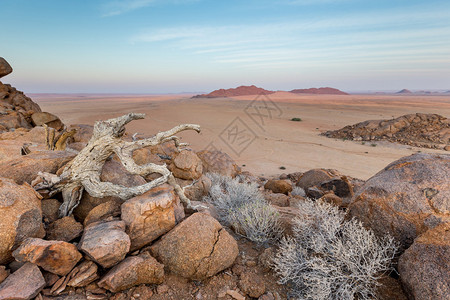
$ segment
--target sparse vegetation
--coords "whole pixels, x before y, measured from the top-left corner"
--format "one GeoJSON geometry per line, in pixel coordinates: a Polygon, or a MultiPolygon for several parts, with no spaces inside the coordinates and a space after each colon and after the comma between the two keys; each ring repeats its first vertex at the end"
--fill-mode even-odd
{"type": "Polygon", "coordinates": [[[365,145],[365,141],[363,141],[362,140],[361,145],[365,145]]]}
{"type": "Polygon", "coordinates": [[[287,168],[283,166],[280,166],[279,169],[284,170],[287,168]]]}
{"type": "Polygon", "coordinates": [[[373,143],[372,142],[371,147],[376,147],[378,145],[375,143],[373,143]]]}
{"type": "Polygon", "coordinates": [[[329,299],[372,299],[376,297],[377,280],[381,277],[382,273],[390,270],[391,261],[395,254],[397,246],[391,236],[379,240],[371,230],[365,229],[360,222],[354,219],[348,221],[344,220],[345,213],[332,205],[324,202],[307,200],[299,204],[302,215],[296,218],[294,222],[294,236],[290,238],[283,238],[278,251],[274,259],[274,267],[280,278],[282,284],[291,283],[293,296],[302,299],[324,300],[329,299]]]}
{"type": "Polygon", "coordinates": [[[292,191],[291,194],[291,195],[295,196],[299,196],[304,197],[306,196],[305,190],[303,188],[296,186],[294,186],[292,191]]]}
{"type": "Polygon", "coordinates": [[[302,121],[302,119],[298,117],[295,117],[291,119],[291,121],[295,121],[298,122],[302,121]]]}
{"type": "Polygon", "coordinates": [[[235,232],[244,236],[250,240],[258,244],[265,244],[277,241],[281,235],[282,231],[279,222],[279,213],[267,202],[259,191],[256,183],[241,183],[238,178],[233,178],[210,173],[206,175],[211,179],[212,183],[209,193],[203,200],[213,204],[217,209],[220,221],[226,225],[231,227],[235,232]]]}

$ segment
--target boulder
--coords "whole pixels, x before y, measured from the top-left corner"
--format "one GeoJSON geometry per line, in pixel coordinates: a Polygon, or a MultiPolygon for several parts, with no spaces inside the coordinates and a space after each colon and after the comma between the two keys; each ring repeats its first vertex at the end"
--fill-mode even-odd
{"type": "Polygon", "coordinates": [[[324,194],[324,192],[323,191],[316,187],[308,187],[306,190],[306,196],[309,198],[313,199],[317,199],[321,198],[324,194]]]}
{"type": "Polygon", "coordinates": [[[121,217],[126,225],[126,232],[129,236],[131,240],[131,251],[142,248],[143,247],[175,227],[176,222],[174,208],[176,201],[175,194],[172,187],[168,185],[164,185],[151,189],[142,195],[131,198],[122,204],[121,209],[121,217]]]}
{"type": "Polygon", "coordinates": [[[203,168],[202,162],[198,156],[192,151],[186,150],[182,150],[173,158],[172,162],[169,166],[169,170],[173,173],[174,177],[187,180],[192,180],[200,178],[202,176],[203,168]]]}
{"type": "Polygon", "coordinates": [[[219,222],[208,214],[202,213],[194,213],[161,238],[158,242],[151,247],[151,251],[154,256],[165,265],[168,270],[183,277],[195,280],[201,280],[210,277],[223,270],[231,266],[234,262],[239,252],[237,244],[233,237],[221,226],[219,222]]]}
{"type": "Polygon", "coordinates": [[[200,178],[193,183],[193,181],[189,180],[177,179],[177,182],[184,190],[185,195],[192,201],[202,201],[203,197],[207,195],[212,184],[211,180],[206,176],[202,175],[200,178]]]}
{"type": "Polygon", "coordinates": [[[133,158],[137,165],[143,165],[151,163],[162,165],[164,162],[157,154],[153,153],[149,147],[145,147],[147,148],[142,148],[138,149],[133,152],[133,158]]]}
{"type": "Polygon", "coordinates": [[[204,151],[197,152],[197,156],[201,159],[203,167],[203,173],[217,173],[226,176],[235,177],[240,171],[240,169],[231,157],[227,154],[221,151],[217,151],[203,150],[204,151]]]}
{"type": "Polygon", "coordinates": [[[59,208],[61,204],[57,199],[45,199],[41,201],[41,203],[43,219],[46,224],[49,224],[55,222],[59,217],[59,208]]]}
{"type": "Polygon", "coordinates": [[[80,124],[73,124],[68,127],[68,131],[70,131],[75,128],[76,132],[73,137],[70,138],[70,143],[85,143],[87,144],[92,136],[93,132],[93,127],[92,125],[80,124]]]}
{"type": "Polygon", "coordinates": [[[61,121],[57,116],[47,112],[36,112],[31,115],[32,124],[35,126],[43,126],[44,124],[57,130],[59,130],[63,129],[64,125],[61,121]]]}
{"type": "Polygon", "coordinates": [[[97,265],[91,261],[84,261],[76,267],[71,271],[69,275],[70,279],[67,284],[68,286],[75,287],[83,287],[88,285],[94,281],[99,278],[97,265]]]}
{"type": "Polygon", "coordinates": [[[21,246],[14,251],[13,255],[18,262],[31,262],[41,267],[47,271],[62,276],[66,275],[69,273],[82,257],[82,256],[78,251],[75,245],[61,241],[49,241],[36,238],[28,238],[22,242],[21,246]]]}
{"type": "Polygon", "coordinates": [[[97,222],[89,224],[85,229],[82,237],[78,246],[78,248],[88,256],[92,260],[105,268],[111,267],[123,260],[130,249],[131,242],[129,237],[125,232],[125,223],[122,221],[112,221],[108,222],[97,222]]]}
{"type": "Polygon", "coordinates": [[[156,261],[148,252],[145,252],[138,256],[132,256],[128,257],[109,271],[98,283],[99,286],[115,293],[141,284],[161,284],[164,279],[164,266],[156,261]]]}
{"type": "Polygon", "coordinates": [[[334,194],[340,197],[352,197],[353,195],[353,189],[352,185],[348,179],[344,176],[339,177],[341,178],[334,178],[330,180],[321,183],[320,188],[326,191],[333,191],[334,194]]]}
{"type": "MultiPolygon", "coordinates": [[[[38,126],[31,129],[23,128],[18,128],[13,131],[4,132],[0,134],[0,140],[10,140],[21,141],[22,143],[27,142],[31,143],[42,144],[38,149],[41,150],[45,150],[46,148],[45,143],[46,139],[45,130],[43,127],[38,126]]],[[[36,146],[38,145],[33,145],[36,146]]]]}
{"type": "Polygon", "coordinates": [[[292,185],[288,182],[284,180],[268,180],[266,184],[264,186],[265,189],[270,190],[275,193],[279,193],[283,194],[288,195],[288,193],[292,191],[292,185]]]}
{"type": "Polygon", "coordinates": [[[44,237],[45,233],[42,222],[42,216],[40,199],[40,195],[33,190],[28,184],[18,185],[10,179],[0,178],[0,265],[9,262],[12,258],[11,254],[21,243],[26,237],[44,237]]]}
{"type": "Polygon", "coordinates": [[[11,73],[12,73],[13,69],[12,68],[6,60],[2,57],[0,57],[0,78],[5,76],[11,73]]]}
{"type": "Polygon", "coordinates": [[[110,201],[103,203],[93,208],[88,214],[84,220],[84,226],[86,226],[92,223],[99,221],[106,220],[104,221],[112,220],[116,217],[120,216],[121,212],[121,201],[110,201]]]}
{"type": "Polygon", "coordinates": [[[0,177],[4,177],[12,179],[19,184],[21,184],[25,182],[30,183],[37,177],[38,172],[43,172],[54,173],[75,157],[75,154],[67,151],[42,151],[38,152],[33,152],[27,155],[0,162],[0,177]]]}
{"type": "Polygon", "coordinates": [[[55,240],[69,242],[76,238],[80,236],[83,231],[83,225],[74,219],[73,215],[67,216],[57,220],[50,224],[46,230],[47,234],[46,238],[50,240],[55,240]]]}
{"type": "Polygon", "coordinates": [[[444,154],[415,154],[400,159],[392,163],[368,180],[358,191],[353,198],[348,210],[349,216],[357,218],[374,231],[377,235],[382,236],[390,233],[400,244],[402,252],[410,246],[416,237],[443,222],[450,220],[450,155],[444,154]]]}
{"type": "Polygon", "coordinates": [[[37,266],[31,263],[25,263],[22,267],[12,274],[4,281],[0,285],[0,300],[28,300],[32,299],[37,296],[40,291],[45,287],[46,283],[43,276],[41,272],[37,266]]]}
{"type": "Polygon", "coordinates": [[[319,169],[312,169],[302,174],[299,179],[296,185],[302,188],[306,191],[308,187],[319,186],[323,182],[327,181],[331,179],[335,176],[337,172],[335,170],[319,169]]]}
{"type": "MultiPolygon", "coordinates": [[[[22,147],[23,147],[25,143],[24,141],[16,140],[0,140],[0,163],[14,159],[21,159],[24,157],[22,153],[22,147]]],[[[40,145],[27,143],[28,145],[28,149],[32,152],[43,151],[47,150],[45,146],[44,145],[40,145]]]]}
{"type": "Polygon", "coordinates": [[[427,299],[439,300],[450,299],[450,223],[443,223],[429,230],[415,239],[414,243],[400,256],[398,267],[401,279],[405,288],[411,299],[420,300],[429,300],[427,299]]]}
{"type": "MultiPolygon", "coordinates": [[[[100,177],[101,181],[110,182],[114,184],[129,187],[141,185],[146,183],[145,179],[142,176],[130,173],[125,169],[121,163],[115,160],[110,160],[105,163],[103,167],[102,172],[100,177]]],[[[98,205],[110,201],[115,201],[121,203],[125,202],[117,197],[109,197],[99,198],[90,196],[87,192],[84,192],[81,200],[79,205],[75,209],[73,213],[77,219],[83,221],[91,210],[98,205]]]]}
{"type": "Polygon", "coordinates": [[[264,198],[271,204],[274,205],[282,207],[286,207],[289,206],[290,202],[290,197],[284,194],[280,193],[274,193],[270,191],[266,190],[263,193],[264,198]]]}

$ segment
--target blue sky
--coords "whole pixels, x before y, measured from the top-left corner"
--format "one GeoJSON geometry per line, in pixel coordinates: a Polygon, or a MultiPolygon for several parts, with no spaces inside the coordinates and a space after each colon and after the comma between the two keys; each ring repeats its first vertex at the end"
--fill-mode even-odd
{"type": "Polygon", "coordinates": [[[221,0],[86,0],[72,1],[50,0],[0,0],[2,37],[0,43],[0,55],[6,58],[14,68],[14,73],[1,79],[26,92],[67,92],[154,93],[214,90],[252,84],[275,90],[328,86],[339,88],[346,91],[416,89],[450,89],[450,1],[382,0],[221,0]]]}

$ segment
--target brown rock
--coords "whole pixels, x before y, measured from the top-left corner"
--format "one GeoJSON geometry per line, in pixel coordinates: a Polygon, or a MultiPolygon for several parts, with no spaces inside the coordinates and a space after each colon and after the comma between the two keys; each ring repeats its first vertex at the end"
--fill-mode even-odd
{"type": "Polygon", "coordinates": [[[90,261],[84,261],[74,269],[72,271],[69,275],[70,279],[67,284],[68,286],[75,287],[83,287],[88,285],[94,281],[99,278],[98,273],[98,267],[94,262],[90,261]]]}
{"type": "Polygon", "coordinates": [[[43,229],[40,196],[28,184],[18,185],[10,179],[0,178],[0,264],[4,264],[12,260],[11,252],[18,247],[25,238],[30,237],[42,237],[46,234],[43,229]]]}
{"type": "Polygon", "coordinates": [[[12,274],[4,281],[0,285],[0,300],[29,300],[34,298],[43,288],[46,284],[41,272],[37,266],[31,263],[26,263],[18,270],[12,274]]]}
{"type": "Polygon", "coordinates": [[[324,192],[318,188],[316,187],[310,187],[306,189],[306,196],[309,198],[313,199],[317,199],[321,198],[324,194],[324,192]]]}
{"type": "Polygon", "coordinates": [[[112,292],[117,292],[142,284],[159,284],[163,282],[164,278],[164,266],[156,261],[148,252],[145,252],[138,256],[130,256],[113,268],[99,281],[98,285],[112,292]]]}
{"type": "MultiPolygon", "coordinates": [[[[21,141],[23,146],[23,142],[27,142],[39,144],[43,144],[41,148],[37,148],[37,150],[47,150],[44,146],[46,136],[45,135],[45,129],[39,126],[31,129],[23,128],[18,128],[14,131],[4,132],[0,134],[0,140],[10,140],[21,141]]],[[[36,146],[38,145],[33,145],[36,146]]]]}
{"type": "Polygon", "coordinates": [[[255,298],[257,298],[264,294],[266,289],[264,281],[259,275],[249,272],[245,272],[240,275],[240,277],[239,286],[242,292],[243,292],[249,296],[255,298]]]}
{"type": "Polygon", "coordinates": [[[238,300],[245,300],[245,297],[241,295],[238,291],[234,290],[227,290],[226,294],[232,297],[233,299],[238,300]]]}
{"type": "Polygon", "coordinates": [[[47,239],[51,240],[55,240],[69,242],[76,238],[80,236],[83,231],[83,225],[74,219],[73,215],[67,216],[57,220],[49,225],[47,229],[47,239]]]}
{"type": "Polygon", "coordinates": [[[82,257],[82,256],[74,245],[63,241],[48,241],[37,238],[28,238],[22,242],[21,246],[13,252],[13,256],[20,262],[30,262],[35,264],[52,273],[63,276],[69,273],[82,257]]]}
{"type": "Polygon", "coordinates": [[[38,172],[43,172],[54,173],[68,162],[74,158],[76,154],[66,151],[43,151],[39,152],[33,152],[28,155],[10,159],[10,160],[0,162],[0,177],[11,178],[19,184],[21,184],[25,182],[30,183],[37,177],[38,172]]]}
{"type": "Polygon", "coordinates": [[[450,151],[450,145],[446,145],[444,148],[445,151],[450,151]]]}
{"type": "Polygon", "coordinates": [[[168,165],[170,170],[176,178],[188,180],[197,179],[202,176],[203,168],[202,162],[198,156],[192,151],[182,150],[173,158],[172,164],[168,165]]]}
{"type": "Polygon", "coordinates": [[[333,193],[328,193],[326,194],[319,199],[321,200],[330,203],[336,206],[342,207],[346,207],[348,205],[343,202],[343,199],[333,193]]]}
{"type": "Polygon", "coordinates": [[[129,252],[131,243],[129,237],[125,232],[125,223],[122,221],[112,221],[108,222],[98,222],[89,224],[85,229],[82,237],[78,246],[79,249],[83,252],[91,259],[105,268],[108,268],[116,264],[125,258],[126,254],[129,252]]]}
{"type": "Polygon", "coordinates": [[[175,217],[174,206],[176,199],[173,189],[167,185],[163,185],[150,190],[142,195],[132,198],[123,203],[121,207],[121,217],[127,226],[126,231],[131,240],[131,252],[148,244],[174,227],[176,223],[175,217]]]}
{"type": "Polygon", "coordinates": [[[327,181],[331,179],[335,176],[335,171],[333,170],[319,169],[313,169],[303,173],[303,174],[298,181],[296,185],[302,188],[306,191],[308,187],[319,186],[323,182],[327,181]]]}
{"type": "Polygon", "coordinates": [[[320,187],[324,190],[329,191],[333,191],[335,195],[339,196],[340,197],[352,197],[353,195],[353,188],[349,180],[344,176],[343,176],[339,178],[334,178],[328,181],[321,183],[320,187]]]}
{"type": "Polygon", "coordinates": [[[352,200],[348,210],[349,216],[358,218],[367,226],[373,229],[377,235],[383,236],[389,232],[401,245],[401,252],[408,248],[417,236],[441,223],[449,220],[450,216],[450,155],[430,154],[415,154],[398,160],[392,163],[368,180],[359,190],[352,200]]]}
{"type": "Polygon", "coordinates": [[[195,213],[182,222],[155,244],[151,248],[152,254],[165,264],[168,270],[183,277],[195,280],[201,280],[209,277],[231,266],[235,260],[238,254],[238,249],[237,244],[233,237],[221,226],[219,222],[209,215],[202,213],[195,213]]]}
{"type": "Polygon", "coordinates": [[[288,195],[288,193],[292,191],[292,185],[288,182],[284,180],[268,180],[266,184],[264,186],[265,189],[270,190],[275,193],[279,193],[283,194],[288,195]]]}
{"type": "Polygon", "coordinates": [[[61,204],[57,199],[45,199],[41,201],[42,207],[42,212],[43,218],[46,223],[52,223],[58,219],[59,217],[59,208],[61,204]]]}
{"type": "Polygon", "coordinates": [[[279,219],[280,225],[283,230],[284,234],[292,236],[293,235],[294,219],[300,215],[300,211],[298,208],[294,207],[280,207],[273,205],[272,205],[277,211],[280,215],[279,219]]]}
{"type": "Polygon", "coordinates": [[[443,223],[438,226],[429,230],[417,238],[412,245],[400,257],[398,266],[402,282],[411,299],[422,300],[432,299],[437,300],[450,299],[450,223],[443,223]]]}
{"type": "Polygon", "coordinates": [[[69,126],[68,131],[70,131],[73,129],[77,130],[76,131],[75,135],[71,138],[70,143],[88,143],[93,133],[93,127],[92,125],[80,124],[74,124],[69,126]]]}
{"type": "Polygon", "coordinates": [[[46,112],[36,112],[31,115],[32,122],[34,126],[42,126],[45,124],[50,127],[57,129],[55,130],[59,130],[63,129],[64,125],[58,117],[50,113],[46,112]]]}
{"type": "Polygon", "coordinates": [[[177,179],[178,184],[182,187],[184,188],[184,192],[186,196],[187,197],[192,201],[202,201],[203,197],[207,195],[212,184],[210,179],[207,176],[203,175],[192,185],[193,182],[194,181],[188,180],[177,179]]]}
{"type": "Polygon", "coordinates": [[[217,173],[226,176],[235,177],[240,171],[240,169],[231,157],[227,154],[223,152],[219,151],[214,151],[204,150],[196,153],[201,160],[203,165],[203,173],[217,173]]]}
{"type": "Polygon", "coordinates": [[[119,201],[110,201],[103,203],[93,208],[88,214],[84,220],[84,226],[86,226],[90,224],[98,221],[107,220],[112,220],[112,218],[119,216],[121,212],[121,202],[119,201]]]}
{"type": "Polygon", "coordinates": [[[0,57],[0,78],[5,76],[11,73],[12,73],[13,69],[12,68],[6,60],[2,57],[0,57]]]}
{"type": "MultiPolygon", "coordinates": [[[[141,175],[132,174],[126,170],[120,162],[113,160],[107,161],[103,167],[102,172],[100,177],[101,181],[110,182],[114,184],[129,187],[141,185],[146,183],[145,179],[141,175]]],[[[116,201],[121,203],[125,202],[117,197],[109,197],[99,198],[90,196],[87,192],[84,192],[81,200],[79,205],[75,209],[73,213],[77,219],[83,221],[91,210],[98,205],[110,201],[116,201]]]]}
{"type": "Polygon", "coordinates": [[[270,191],[265,190],[263,193],[264,197],[270,204],[283,207],[289,206],[289,196],[279,193],[273,193],[270,191]]]}
{"type": "Polygon", "coordinates": [[[2,283],[10,274],[9,270],[7,270],[5,266],[0,266],[0,283],[2,283]]]}
{"type": "Polygon", "coordinates": [[[150,150],[148,147],[144,148],[138,149],[133,152],[133,158],[137,165],[144,165],[149,163],[160,164],[160,165],[164,163],[164,161],[156,154],[152,153],[151,148],[150,150]]]}

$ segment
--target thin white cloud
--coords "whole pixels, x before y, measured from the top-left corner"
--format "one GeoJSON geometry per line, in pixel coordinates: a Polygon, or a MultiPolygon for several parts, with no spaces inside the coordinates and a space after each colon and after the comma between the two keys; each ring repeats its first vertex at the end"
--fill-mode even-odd
{"type": "Polygon", "coordinates": [[[172,4],[186,4],[201,1],[199,0],[115,0],[113,1],[109,1],[105,3],[101,6],[102,16],[105,17],[110,17],[119,15],[153,5],[172,4]]]}

